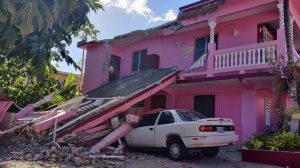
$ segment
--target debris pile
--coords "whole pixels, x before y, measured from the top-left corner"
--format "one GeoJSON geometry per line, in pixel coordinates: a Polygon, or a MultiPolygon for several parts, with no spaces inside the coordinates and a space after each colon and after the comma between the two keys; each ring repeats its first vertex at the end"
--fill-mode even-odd
{"type": "Polygon", "coordinates": [[[54,98],[54,94],[47,96],[43,99],[33,104],[29,104],[18,112],[16,116],[16,125],[6,130],[0,131],[0,136],[6,136],[17,133],[17,136],[10,137],[9,139],[14,139],[20,136],[26,136],[29,143],[17,150],[9,152],[14,159],[23,159],[31,161],[42,160],[49,160],[55,162],[70,162],[76,165],[82,165],[91,164],[93,161],[111,159],[124,160],[125,156],[123,152],[124,147],[120,139],[133,129],[131,125],[137,123],[140,118],[146,112],[135,115],[128,113],[130,107],[150,96],[176,81],[178,70],[171,68],[165,68],[167,69],[151,70],[142,71],[131,76],[121,78],[115,81],[99,87],[85,94],[67,101],[61,105],[52,109],[44,111],[35,111],[35,109],[45,103],[50,101],[54,98]]]}
{"type": "MultiPolygon", "coordinates": [[[[120,164],[119,161],[124,161],[126,153],[123,152],[123,150],[117,150],[113,148],[109,148],[105,151],[102,151],[106,154],[99,155],[95,155],[90,152],[90,147],[86,146],[75,146],[72,144],[63,144],[59,147],[52,143],[46,143],[42,141],[33,141],[32,143],[28,137],[20,136],[13,136],[9,137],[5,137],[4,139],[1,139],[0,146],[0,161],[16,160],[29,161],[43,162],[52,163],[63,163],[67,165],[81,166],[82,165],[105,165],[120,164]],[[117,160],[112,163],[111,159],[117,160]]],[[[113,165],[114,168],[119,166],[113,165]]]]}

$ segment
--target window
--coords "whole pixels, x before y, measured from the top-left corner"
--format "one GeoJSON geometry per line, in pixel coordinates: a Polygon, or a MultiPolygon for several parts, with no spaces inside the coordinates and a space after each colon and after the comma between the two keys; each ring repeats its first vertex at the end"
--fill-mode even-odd
{"type": "Polygon", "coordinates": [[[156,114],[151,114],[143,118],[137,125],[137,127],[138,127],[153,126],[155,123],[159,113],[154,113],[156,114]]]}
{"type": "Polygon", "coordinates": [[[151,110],[152,110],[160,108],[162,109],[166,109],[166,95],[155,95],[151,96],[151,110]]]}
{"type": "Polygon", "coordinates": [[[268,97],[265,97],[265,102],[264,106],[265,114],[265,125],[267,126],[271,126],[270,115],[270,103],[271,105],[270,100],[268,97]]]}
{"type": "Polygon", "coordinates": [[[181,120],[185,122],[190,121],[196,121],[201,119],[208,118],[202,114],[198,112],[186,110],[176,110],[176,111],[178,115],[181,119],[181,120]]]}
{"type": "Polygon", "coordinates": [[[158,69],[159,67],[159,56],[155,54],[149,55],[147,55],[147,50],[140,50],[142,51],[137,51],[133,53],[132,66],[132,71],[136,71],[150,69],[158,69]]]}
{"type": "Polygon", "coordinates": [[[117,56],[113,55],[111,55],[110,64],[109,79],[109,81],[113,81],[119,78],[120,72],[120,68],[121,58],[117,56]]]}
{"type": "Polygon", "coordinates": [[[132,67],[132,71],[136,71],[140,70],[141,61],[142,57],[146,57],[147,55],[147,50],[140,50],[142,51],[137,51],[133,53],[132,67]]]}
{"type": "MultiPolygon", "coordinates": [[[[206,37],[204,37],[196,39],[195,42],[194,59],[194,61],[198,60],[201,57],[206,53],[207,55],[208,51],[208,44],[210,40],[210,37],[208,36],[206,37]]],[[[215,40],[214,40],[216,44],[217,50],[218,48],[218,35],[215,35],[215,40]]]]}
{"type": "Polygon", "coordinates": [[[195,96],[194,101],[194,110],[201,113],[202,114],[208,117],[212,117],[211,118],[215,117],[215,96],[213,95],[198,95],[200,96],[195,96]]]}
{"type": "Polygon", "coordinates": [[[276,40],[277,36],[276,30],[275,28],[270,25],[272,24],[266,23],[264,24],[259,24],[258,27],[258,43],[260,43],[276,40]]]}
{"type": "Polygon", "coordinates": [[[161,125],[174,123],[174,119],[172,113],[170,112],[162,112],[162,113],[158,122],[158,125],[161,125]]]}

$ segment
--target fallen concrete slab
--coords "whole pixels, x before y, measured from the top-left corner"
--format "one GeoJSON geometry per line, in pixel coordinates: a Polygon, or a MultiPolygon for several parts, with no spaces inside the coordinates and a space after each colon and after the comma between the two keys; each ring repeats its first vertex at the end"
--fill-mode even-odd
{"type": "Polygon", "coordinates": [[[114,142],[116,141],[125,135],[133,129],[131,125],[132,124],[124,124],[118,128],[111,133],[105,137],[99,142],[93,146],[91,148],[92,152],[96,152],[100,153],[101,150],[106,148],[114,142]]]}

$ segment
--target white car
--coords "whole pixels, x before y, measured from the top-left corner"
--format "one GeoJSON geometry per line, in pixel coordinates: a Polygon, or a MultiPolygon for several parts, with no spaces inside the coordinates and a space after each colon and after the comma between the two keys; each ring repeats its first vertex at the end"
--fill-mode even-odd
{"type": "Polygon", "coordinates": [[[189,110],[178,109],[174,110],[165,110],[160,112],[147,115],[144,117],[134,126],[135,128],[125,136],[125,142],[128,147],[134,147],[167,148],[171,160],[179,160],[183,159],[187,151],[193,149],[200,149],[204,156],[209,157],[213,157],[217,155],[220,148],[217,147],[231,145],[238,141],[238,135],[235,134],[235,129],[233,121],[231,119],[219,118],[207,118],[200,113],[191,111],[189,110]]]}

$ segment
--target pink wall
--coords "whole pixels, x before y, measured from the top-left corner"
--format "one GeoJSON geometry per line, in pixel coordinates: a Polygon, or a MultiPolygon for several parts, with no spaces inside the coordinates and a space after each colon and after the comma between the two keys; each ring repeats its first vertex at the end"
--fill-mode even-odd
{"type": "Polygon", "coordinates": [[[259,14],[254,15],[231,21],[218,24],[217,23],[216,30],[216,31],[219,35],[219,49],[223,49],[241,46],[250,44],[254,44],[257,43],[257,28],[258,24],[265,23],[272,21],[274,21],[278,22],[278,10],[271,10],[273,11],[266,12],[259,14]],[[233,34],[235,28],[238,32],[238,36],[234,37],[233,34]]]}
{"type": "Polygon", "coordinates": [[[252,135],[252,134],[257,132],[257,122],[256,99],[256,94],[257,94],[255,90],[246,90],[241,93],[241,104],[242,102],[241,109],[241,130],[242,132],[240,136],[241,141],[244,141],[249,139],[252,135]]]}
{"type": "Polygon", "coordinates": [[[83,87],[83,91],[86,92],[99,86],[107,82],[108,80],[108,69],[104,70],[105,66],[105,53],[104,46],[102,45],[98,45],[96,46],[91,46],[87,48],[86,61],[84,73],[83,87]]]}
{"type": "Polygon", "coordinates": [[[250,13],[259,12],[258,8],[263,9],[270,8],[272,5],[275,9],[278,2],[277,0],[242,0],[244,1],[238,0],[226,0],[225,4],[219,6],[217,11],[213,12],[212,14],[206,15],[200,15],[186,19],[182,21],[184,25],[191,25],[204,20],[212,20],[219,19],[225,16],[225,17],[229,15],[234,15],[234,14],[238,15],[250,13]],[[252,10],[249,11],[249,9],[254,9],[254,11],[252,10]]]}
{"type": "MultiPolygon", "coordinates": [[[[125,76],[132,73],[131,69],[132,63],[132,52],[147,49],[149,54],[158,54],[160,57],[160,67],[162,68],[176,66],[182,69],[186,69],[193,64],[194,51],[191,52],[186,58],[182,58],[181,55],[182,50],[188,47],[193,47],[196,38],[202,37],[209,36],[209,28],[207,23],[207,27],[196,30],[183,33],[179,34],[173,34],[168,36],[164,36],[142,40],[130,45],[123,49],[123,53],[118,55],[122,57],[121,62],[121,76],[125,76]],[[181,46],[176,45],[177,42],[181,42],[181,46]]],[[[219,49],[231,48],[244,45],[257,43],[257,24],[278,20],[278,13],[276,9],[271,11],[245,17],[244,18],[226,22],[221,23],[216,25],[216,32],[219,36],[219,49]],[[236,37],[232,36],[235,28],[239,31],[239,35],[236,37]]]]}
{"type": "Polygon", "coordinates": [[[181,69],[186,69],[192,64],[193,60],[193,52],[189,54],[186,58],[182,58],[180,53],[181,53],[183,49],[194,46],[194,40],[198,37],[206,36],[210,33],[208,28],[204,28],[197,31],[190,32],[176,35],[172,36],[164,37],[164,36],[156,38],[152,38],[140,41],[125,48],[125,52],[122,56],[121,63],[121,76],[125,76],[131,73],[132,59],[132,54],[134,51],[138,51],[143,49],[147,49],[148,54],[158,54],[160,57],[160,68],[170,67],[173,66],[177,66],[181,69]],[[177,46],[176,43],[180,41],[182,46],[177,46]]]}
{"type": "Polygon", "coordinates": [[[225,92],[221,93],[217,93],[216,96],[216,117],[227,118],[229,118],[233,120],[235,125],[236,130],[236,134],[237,132],[240,136],[242,134],[241,129],[241,93],[239,92],[232,92],[228,93],[225,92]]]}

